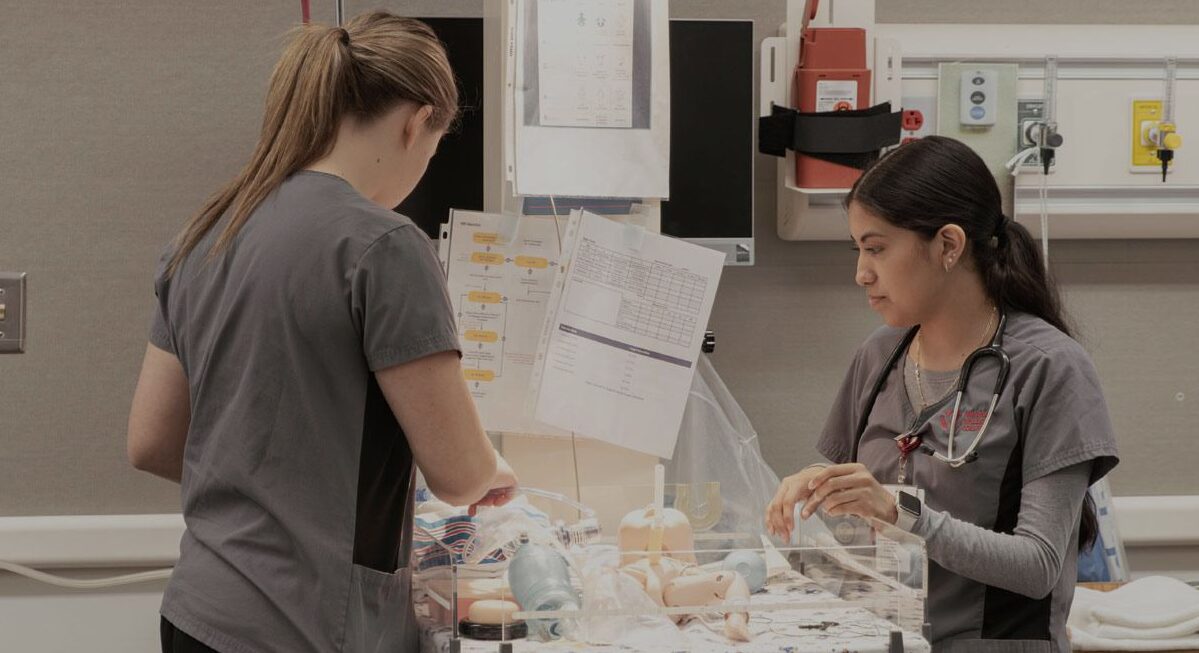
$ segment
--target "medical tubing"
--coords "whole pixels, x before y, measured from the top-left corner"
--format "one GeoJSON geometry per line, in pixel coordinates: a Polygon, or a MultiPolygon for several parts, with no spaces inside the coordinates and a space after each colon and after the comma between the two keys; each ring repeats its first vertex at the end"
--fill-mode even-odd
{"type": "Polygon", "coordinates": [[[962,456],[960,460],[955,462],[949,462],[954,468],[959,467],[965,463],[974,452],[985,433],[999,399],[999,393],[994,394],[983,423],[980,428],[977,435],[967,450],[962,456]]]}
{"type": "Polygon", "coordinates": [[[167,568],[107,578],[83,579],[76,579],[63,577],[50,574],[18,564],[0,560],[0,568],[36,581],[55,586],[74,589],[96,589],[170,578],[174,568],[167,568]]]}
{"type": "MultiPolygon", "coordinates": [[[[888,362],[882,373],[876,378],[867,401],[867,406],[873,406],[882,389],[890,370],[894,368],[899,358],[908,347],[917,334],[919,325],[909,329],[888,356],[888,362]]],[[[866,429],[871,410],[862,412],[855,429],[855,435],[851,444],[850,457],[850,462],[857,462],[859,446],[866,429]]]]}
{"type": "Polygon", "coordinates": [[[1030,157],[1038,152],[1039,148],[1032,146],[1021,151],[1008,160],[1005,166],[1011,173],[1013,177],[1019,174],[1021,167],[1030,157]]]}
{"type": "Polygon", "coordinates": [[[1041,175],[1040,198],[1040,211],[1041,227],[1042,249],[1045,269],[1047,273],[1049,269],[1049,232],[1048,217],[1047,194],[1047,175],[1041,175]]]}
{"type": "Polygon", "coordinates": [[[948,434],[947,458],[951,461],[954,457],[954,443],[956,431],[956,427],[961,401],[964,393],[960,389],[956,394],[948,434]]]}
{"type": "Polygon", "coordinates": [[[977,447],[985,433],[999,399],[999,394],[995,393],[993,397],[983,422],[976,436],[964,454],[956,459],[952,454],[952,445],[958,411],[956,402],[951,420],[949,434],[949,455],[947,456],[932,452],[933,457],[943,461],[955,468],[960,467],[967,462],[977,447]]]}
{"type": "Polygon", "coordinates": [[[595,517],[596,514],[594,509],[588,507],[581,503],[561,494],[535,488],[525,487],[521,487],[519,491],[529,496],[534,496],[560,502],[579,511],[586,518],[595,517]]]}

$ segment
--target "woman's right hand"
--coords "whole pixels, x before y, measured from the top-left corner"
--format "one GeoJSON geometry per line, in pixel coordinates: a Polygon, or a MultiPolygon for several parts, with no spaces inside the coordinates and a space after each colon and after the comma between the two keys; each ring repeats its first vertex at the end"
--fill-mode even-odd
{"type": "Polygon", "coordinates": [[[470,506],[469,513],[472,517],[476,512],[477,508],[481,506],[497,506],[504,505],[512,499],[519,485],[519,480],[516,474],[507,461],[497,453],[496,458],[496,471],[495,476],[486,495],[470,506]]]}
{"type": "Polygon", "coordinates": [[[796,503],[807,500],[812,491],[810,484],[827,466],[823,464],[814,464],[804,468],[795,474],[785,477],[781,482],[774,498],[767,506],[765,520],[768,532],[789,542],[791,532],[794,527],[794,508],[796,503]]]}

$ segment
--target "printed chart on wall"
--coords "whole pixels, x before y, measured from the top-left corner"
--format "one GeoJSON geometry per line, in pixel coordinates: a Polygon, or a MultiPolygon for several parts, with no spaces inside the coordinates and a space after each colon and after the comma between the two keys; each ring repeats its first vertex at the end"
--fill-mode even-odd
{"type": "Polygon", "coordinates": [[[537,5],[538,31],[538,81],[540,124],[544,126],[616,127],[632,127],[632,90],[634,0],[544,0],[537,5]]]}
{"type": "Polygon", "coordinates": [[[511,112],[511,120],[504,120],[504,140],[513,146],[504,171],[518,196],[545,196],[667,198],[670,191],[670,29],[668,0],[508,0],[516,9],[504,54],[505,83],[512,91],[504,94],[505,110],[511,112]]]}
{"type": "Polygon", "coordinates": [[[665,458],[671,458],[724,261],[722,253],[585,212],[574,213],[565,236],[567,265],[557,273],[550,311],[542,330],[543,361],[536,373],[535,419],[590,437],[665,458]]]}
{"type": "Polygon", "coordinates": [[[449,246],[443,255],[447,270],[447,284],[458,325],[464,375],[487,431],[563,435],[562,431],[533,420],[527,410],[529,385],[541,330],[559,261],[559,230],[551,216],[513,216],[454,210],[450,218],[449,246]]]}

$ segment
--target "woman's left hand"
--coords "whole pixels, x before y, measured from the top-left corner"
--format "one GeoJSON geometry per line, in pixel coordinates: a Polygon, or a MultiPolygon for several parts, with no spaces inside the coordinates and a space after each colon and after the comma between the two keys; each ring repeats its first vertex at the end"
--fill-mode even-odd
{"type": "Polygon", "coordinates": [[[867,520],[874,518],[890,524],[896,523],[898,516],[894,495],[879,483],[865,466],[859,463],[851,463],[828,466],[810,481],[811,494],[805,502],[801,514],[802,519],[807,519],[819,509],[831,516],[854,515],[867,520]]]}

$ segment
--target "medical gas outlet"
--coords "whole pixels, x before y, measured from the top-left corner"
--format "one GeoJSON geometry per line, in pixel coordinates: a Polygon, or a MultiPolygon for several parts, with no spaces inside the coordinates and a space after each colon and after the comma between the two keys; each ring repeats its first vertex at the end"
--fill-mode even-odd
{"type": "Polygon", "coordinates": [[[1175,123],[1163,120],[1163,104],[1161,100],[1137,99],[1132,102],[1132,150],[1131,171],[1136,172],[1160,172],[1164,182],[1168,172],[1173,166],[1174,152],[1182,147],[1182,138],[1175,123]]]}
{"type": "Polygon", "coordinates": [[[1155,127],[1149,127],[1147,137],[1156,147],[1156,157],[1161,162],[1162,181],[1166,182],[1166,178],[1174,153],[1182,144],[1181,136],[1176,131],[1176,127],[1173,123],[1161,122],[1155,127]]]}

